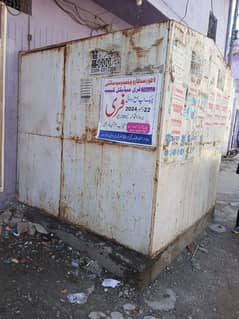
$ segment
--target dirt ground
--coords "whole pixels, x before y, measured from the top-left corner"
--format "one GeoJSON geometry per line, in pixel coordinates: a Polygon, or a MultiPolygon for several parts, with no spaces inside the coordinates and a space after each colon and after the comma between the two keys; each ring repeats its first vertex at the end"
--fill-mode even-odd
{"type": "MultiPolygon", "coordinates": [[[[239,235],[232,234],[231,230],[235,222],[237,207],[239,203],[239,176],[235,174],[238,158],[231,160],[223,161],[218,182],[218,191],[215,222],[226,228],[219,227],[219,233],[207,228],[196,242],[182,252],[171,266],[166,269],[155,282],[140,292],[122,282],[115,288],[106,288],[102,286],[103,280],[111,278],[116,279],[113,275],[106,272],[93,260],[81,255],[52,234],[47,235],[37,232],[33,235],[23,234],[18,237],[14,230],[14,219],[10,226],[3,226],[1,230],[0,245],[0,318],[22,318],[26,319],[41,318],[65,318],[82,319],[86,318],[95,319],[100,318],[123,319],[164,319],[239,319],[239,235]],[[71,304],[68,298],[70,293],[84,293],[78,296],[80,304],[71,304]]],[[[22,217],[20,212],[13,209],[13,218],[22,217]]]]}

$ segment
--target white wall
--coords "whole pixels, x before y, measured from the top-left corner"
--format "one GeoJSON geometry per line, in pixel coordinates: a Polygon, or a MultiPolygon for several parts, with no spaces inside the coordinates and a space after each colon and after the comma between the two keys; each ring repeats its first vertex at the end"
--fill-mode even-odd
{"type": "MultiPolygon", "coordinates": [[[[189,0],[188,8],[187,13],[185,17],[182,22],[194,29],[204,34],[207,34],[209,18],[211,7],[211,0],[202,0],[198,1],[194,0],[189,0]]],[[[212,0],[213,6],[213,10],[214,14],[218,20],[216,42],[218,46],[223,54],[225,45],[227,29],[227,24],[230,2],[230,0],[212,0]]],[[[179,21],[184,17],[187,0],[148,0],[153,5],[160,11],[169,18],[174,20],[179,21]]]]}

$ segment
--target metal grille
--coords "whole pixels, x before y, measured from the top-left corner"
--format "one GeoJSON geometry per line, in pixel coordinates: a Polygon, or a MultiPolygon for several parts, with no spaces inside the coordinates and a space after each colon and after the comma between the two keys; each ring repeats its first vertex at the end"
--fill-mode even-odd
{"type": "Polygon", "coordinates": [[[197,78],[201,78],[202,76],[203,71],[202,68],[203,68],[202,59],[195,51],[192,51],[191,66],[191,74],[197,77],[197,78]]]}
{"type": "Polygon", "coordinates": [[[219,69],[218,71],[217,84],[217,88],[221,90],[224,90],[225,80],[225,75],[222,70],[219,69]]]}
{"type": "Polygon", "coordinates": [[[32,0],[3,0],[2,2],[6,4],[8,6],[17,10],[25,13],[31,15],[32,13],[32,0]]]}
{"type": "Polygon", "coordinates": [[[80,92],[81,98],[90,98],[92,94],[93,88],[93,83],[92,79],[81,79],[80,92]]]}

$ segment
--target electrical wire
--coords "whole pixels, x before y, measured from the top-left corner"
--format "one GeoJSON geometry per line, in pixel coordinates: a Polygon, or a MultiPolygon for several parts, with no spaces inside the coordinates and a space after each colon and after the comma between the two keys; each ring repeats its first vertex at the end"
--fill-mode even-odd
{"type": "Polygon", "coordinates": [[[182,22],[185,18],[187,14],[189,4],[189,0],[187,0],[187,3],[186,4],[184,16],[180,19],[180,22],[182,22]]]}
{"type": "Polygon", "coordinates": [[[73,13],[65,9],[58,1],[59,0],[54,0],[54,1],[59,8],[61,9],[71,17],[74,21],[83,25],[87,25],[84,23],[82,22],[84,21],[79,21],[74,15],[73,13]]]}
{"type": "MultiPolygon", "coordinates": [[[[82,11],[83,11],[91,15],[95,15],[94,16],[96,15],[92,14],[92,12],[82,7],[81,7],[77,4],[76,3],[69,0],[63,0],[63,2],[67,3],[73,6],[77,9],[78,8],[82,11]]],[[[101,19],[100,16],[99,18],[101,19]]]]}
{"type": "Polygon", "coordinates": [[[106,30],[110,26],[103,19],[84,8],[81,7],[75,3],[69,0],[60,0],[63,2],[61,3],[60,4],[59,0],[54,0],[54,1],[58,7],[59,7],[66,13],[76,22],[91,29],[93,31],[102,29],[106,30]],[[89,20],[90,17],[87,18],[82,16],[82,12],[93,18],[93,19],[89,20]]]}
{"type": "MultiPolygon", "coordinates": [[[[73,6],[73,7],[75,10],[79,18],[83,21],[88,22],[92,22],[88,20],[83,18],[81,15],[80,11],[78,10],[80,10],[89,14],[92,15],[92,13],[85,9],[80,7],[75,3],[71,1],[67,0],[63,0],[64,3],[65,1],[65,3],[70,5],[73,6]]],[[[99,17],[96,17],[94,14],[94,18],[97,18],[99,17]]]]}
{"type": "MultiPolygon", "coordinates": [[[[166,1],[162,0],[160,0],[163,4],[164,2],[164,5],[168,7],[171,11],[172,12],[176,15],[174,16],[177,16],[179,19],[180,21],[182,18],[172,7],[168,5],[166,1]]],[[[183,22],[187,25],[188,25],[185,21],[183,22]]]]}

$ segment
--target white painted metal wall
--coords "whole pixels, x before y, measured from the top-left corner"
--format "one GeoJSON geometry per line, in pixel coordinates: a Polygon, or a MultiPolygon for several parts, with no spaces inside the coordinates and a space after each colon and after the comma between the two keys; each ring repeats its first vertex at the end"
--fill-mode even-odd
{"type": "Polygon", "coordinates": [[[152,218],[152,200],[155,186],[152,182],[155,174],[156,156],[155,149],[136,147],[101,141],[95,138],[99,119],[102,83],[102,79],[110,74],[91,75],[90,52],[96,49],[121,52],[121,71],[115,75],[150,73],[162,71],[166,56],[168,24],[161,24],[139,29],[113,33],[71,43],[66,46],[64,105],[62,140],[62,162],[61,183],[59,179],[59,140],[56,136],[56,125],[55,118],[61,106],[60,93],[62,73],[62,53],[55,54],[55,49],[23,54],[22,61],[20,107],[20,132],[34,131],[34,135],[27,134],[28,141],[20,140],[19,149],[19,200],[57,215],[57,197],[61,188],[59,216],[76,224],[84,226],[104,236],[116,240],[124,245],[147,254],[150,246],[150,233],[152,218]],[[81,86],[84,81],[91,81],[91,93],[89,98],[81,98],[81,86]],[[50,69],[55,81],[46,80],[41,84],[38,80],[42,74],[48,74],[50,69]],[[49,118],[47,109],[39,105],[45,104],[52,90],[54,101],[47,101],[46,108],[50,110],[49,118]],[[28,153],[33,153],[37,161],[32,159],[25,161],[26,148],[28,153]],[[54,63],[55,59],[59,61],[59,72],[55,67],[50,68],[48,63],[54,63]],[[49,137],[44,136],[36,127],[43,127],[49,137]],[[34,88],[29,89],[24,83],[33,82],[34,88]],[[43,150],[36,140],[40,139],[43,150]],[[29,122],[29,128],[22,125],[29,122]],[[47,189],[45,183],[49,179],[49,184],[47,189]],[[51,132],[46,128],[51,124],[51,132]],[[34,108],[41,109],[36,111],[34,116],[34,108]],[[50,143],[54,143],[54,149],[50,143]],[[47,193],[42,192],[46,188],[47,193]]]}
{"type": "Polygon", "coordinates": [[[197,32],[191,30],[181,24],[171,22],[168,61],[168,68],[165,77],[163,112],[161,119],[161,130],[160,134],[158,164],[159,168],[157,176],[158,182],[156,201],[156,206],[153,225],[151,255],[156,254],[162,250],[177,237],[181,235],[204,215],[212,211],[215,205],[216,191],[216,180],[222,154],[225,150],[229,136],[230,121],[233,102],[233,82],[230,70],[225,64],[221,53],[212,40],[197,32]],[[194,56],[192,64],[192,52],[194,52],[194,56]]]}
{"type": "Polygon", "coordinates": [[[79,225],[86,227],[92,231],[115,240],[124,245],[147,255],[156,254],[197,221],[213,207],[215,202],[215,185],[224,133],[230,112],[222,109],[228,104],[228,100],[222,100],[225,94],[231,95],[231,77],[223,62],[222,58],[213,42],[175,22],[169,22],[100,36],[67,44],[65,48],[45,50],[23,54],[21,66],[19,164],[19,201],[44,209],[49,213],[79,225]],[[102,81],[105,77],[159,73],[160,83],[160,120],[156,119],[158,124],[158,142],[156,147],[130,145],[96,139],[97,128],[99,120],[102,91],[102,81]],[[116,51],[121,55],[120,72],[112,74],[102,72],[96,75],[91,72],[91,51],[96,49],[106,52],[116,51]],[[217,106],[224,123],[214,125],[217,106]],[[224,86],[221,80],[217,81],[218,69],[226,76],[224,86]],[[208,101],[210,92],[214,94],[210,99],[210,109],[208,101]],[[175,109],[175,98],[180,101],[175,109]],[[194,112],[193,118],[186,117],[194,112]],[[174,93],[179,89],[179,97],[174,93]],[[28,85],[31,81],[31,91],[28,85]],[[26,159],[26,153],[31,155],[26,159]],[[194,55],[192,64],[192,50],[194,55]]]}
{"type": "MultiPolygon", "coordinates": [[[[22,51],[36,48],[81,38],[89,37],[92,35],[92,31],[89,27],[81,25],[75,21],[65,12],[58,7],[54,0],[32,0],[32,15],[29,16],[23,13],[18,14],[14,9],[9,9],[6,14],[7,18],[6,28],[2,28],[2,31],[6,32],[6,62],[5,109],[4,134],[5,138],[4,149],[4,186],[0,192],[0,209],[6,208],[8,202],[14,200],[16,196],[17,174],[16,166],[17,160],[17,124],[18,84],[18,56],[20,51],[22,51]],[[10,10],[14,14],[10,14],[10,10]]],[[[125,29],[130,27],[127,23],[104,9],[91,0],[72,0],[71,3],[75,2],[84,10],[90,11],[93,15],[101,17],[112,29],[112,31],[125,29]]],[[[93,31],[94,35],[105,31],[103,30],[93,31]]]]}
{"type": "Polygon", "coordinates": [[[64,73],[64,46],[60,48],[37,52],[33,54],[27,54],[22,58],[21,67],[20,99],[19,118],[19,154],[18,158],[19,188],[20,199],[30,205],[38,207],[52,214],[57,216],[59,211],[60,190],[61,160],[62,143],[61,139],[62,129],[63,95],[64,73]]]}

